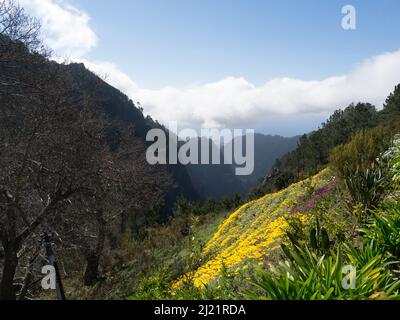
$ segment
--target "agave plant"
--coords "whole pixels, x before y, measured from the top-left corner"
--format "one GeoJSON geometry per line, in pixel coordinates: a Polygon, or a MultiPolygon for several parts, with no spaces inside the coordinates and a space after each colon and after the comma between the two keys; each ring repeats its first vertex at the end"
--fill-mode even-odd
{"type": "MultiPolygon", "coordinates": [[[[329,256],[325,255],[319,256],[316,252],[306,247],[293,246],[290,250],[287,246],[283,248],[288,260],[280,263],[277,267],[273,267],[269,270],[259,270],[257,278],[251,282],[264,292],[263,298],[275,300],[319,300],[342,299],[366,299],[379,297],[392,298],[397,297],[400,286],[400,281],[392,275],[389,267],[393,262],[377,250],[375,245],[372,241],[361,250],[348,246],[343,247],[339,245],[336,252],[332,252],[329,256]],[[350,288],[344,285],[345,276],[343,272],[348,264],[356,269],[354,286],[350,288]]],[[[255,299],[261,298],[249,292],[247,297],[255,299]]]]}
{"type": "Polygon", "coordinates": [[[391,172],[393,176],[393,183],[398,186],[400,183],[400,135],[397,135],[394,141],[394,148],[393,146],[392,150],[391,168],[391,172]]]}
{"type": "Polygon", "coordinates": [[[331,244],[328,233],[325,228],[321,227],[318,216],[317,218],[316,216],[316,227],[311,229],[310,232],[310,244],[311,248],[318,251],[319,252],[324,253],[328,252],[329,249],[331,244]]]}
{"type": "Polygon", "coordinates": [[[399,259],[400,259],[400,208],[397,203],[389,204],[390,207],[385,209],[384,214],[375,213],[370,219],[369,223],[366,228],[362,229],[362,230],[367,238],[375,242],[383,250],[390,253],[390,254],[399,259]]]}
{"type": "Polygon", "coordinates": [[[366,209],[370,209],[376,207],[379,202],[383,199],[387,192],[391,181],[387,177],[386,168],[378,164],[374,168],[363,171],[356,171],[352,176],[345,179],[345,184],[351,195],[354,201],[363,205],[366,209]]]}

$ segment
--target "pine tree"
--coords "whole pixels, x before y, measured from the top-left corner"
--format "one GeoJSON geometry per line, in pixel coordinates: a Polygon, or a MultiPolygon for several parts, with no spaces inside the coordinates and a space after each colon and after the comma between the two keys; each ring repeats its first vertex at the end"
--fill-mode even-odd
{"type": "Polygon", "coordinates": [[[386,115],[399,115],[400,113],[400,84],[395,87],[395,88],[394,92],[389,95],[385,102],[383,112],[386,115]]]}

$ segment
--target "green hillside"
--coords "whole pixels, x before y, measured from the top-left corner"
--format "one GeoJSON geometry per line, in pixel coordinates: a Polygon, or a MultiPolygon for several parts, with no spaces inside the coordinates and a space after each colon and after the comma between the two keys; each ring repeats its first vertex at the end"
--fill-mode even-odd
{"type": "Polygon", "coordinates": [[[352,299],[390,299],[399,297],[400,280],[398,278],[400,233],[399,191],[400,141],[399,136],[393,137],[380,127],[357,133],[350,142],[335,149],[332,153],[330,166],[317,174],[275,193],[268,194],[256,200],[248,202],[224,218],[220,215],[217,220],[192,225],[190,234],[183,238],[162,268],[144,277],[129,298],[174,299],[352,299]],[[343,280],[350,269],[354,267],[354,287],[346,287],[343,280]],[[185,272],[179,276],[176,267],[179,256],[186,258],[185,272]],[[353,149],[361,146],[365,153],[355,153],[353,149]],[[342,169],[351,166],[359,168],[347,171],[342,169]],[[365,160],[378,153],[371,161],[365,160]],[[382,151],[386,143],[390,146],[382,151]]]}
{"type": "MultiPolygon", "coordinates": [[[[235,268],[239,269],[250,260],[255,260],[261,262],[265,261],[278,250],[288,224],[287,219],[292,216],[302,220],[310,218],[304,213],[296,211],[296,207],[307,195],[311,189],[320,190],[331,183],[333,178],[327,169],[310,178],[292,185],[284,190],[265,196],[257,200],[249,202],[230,215],[219,227],[217,231],[207,243],[202,253],[206,262],[191,274],[183,277],[180,282],[188,278],[192,279],[195,285],[199,287],[217,278],[223,265],[228,268],[235,268]]],[[[175,286],[180,285],[176,282],[175,286]]]]}

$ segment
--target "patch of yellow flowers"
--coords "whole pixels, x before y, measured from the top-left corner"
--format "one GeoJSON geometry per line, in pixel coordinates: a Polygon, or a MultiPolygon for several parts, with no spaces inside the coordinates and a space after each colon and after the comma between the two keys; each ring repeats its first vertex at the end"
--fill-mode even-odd
{"type": "MultiPolygon", "coordinates": [[[[257,200],[247,203],[232,214],[222,223],[215,234],[206,245],[203,252],[203,256],[208,259],[203,265],[193,272],[183,277],[174,283],[172,288],[177,288],[188,278],[192,279],[195,286],[200,287],[208,283],[217,278],[223,266],[229,269],[235,268],[238,271],[245,261],[250,259],[261,261],[263,260],[280,247],[287,225],[286,217],[295,204],[297,199],[306,194],[305,184],[311,185],[315,187],[320,187],[327,183],[327,168],[315,176],[306,180],[296,183],[281,191],[267,195],[257,200]]],[[[296,213],[302,220],[307,218],[303,213],[296,213]]]]}

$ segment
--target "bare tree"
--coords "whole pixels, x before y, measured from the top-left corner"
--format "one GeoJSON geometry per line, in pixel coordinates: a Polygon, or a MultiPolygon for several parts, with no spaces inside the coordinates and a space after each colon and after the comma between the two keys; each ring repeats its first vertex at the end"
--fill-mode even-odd
{"type": "MultiPolygon", "coordinates": [[[[3,249],[3,263],[1,275],[0,294],[0,299],[15,299],[15,293],[13,281],[18,263],[18,255],[23,246],[24,242],[37,227],[49,211],[60,201],[66,199],[68,195],[60,189],[46,199],[40,199],[40,195],[28,192],[34,185],[28,182],[30,178],[39,167],[38,157],[33,156],[41,147],[37,141],[48,132],[53,129],[49,128],[50,118],[56,114],[47,112],[52,108],[54,98],[58,100],[57,95],[46,95],[49,90],[49,86],[57,76],[45,68],[45,58],[34,51],[39,48],[38,27],[37,22],[25,15],[22,9],[12,1],[5,0],[0,2],[0,93],[1,109],[0,120],[2,124],[0,128],[0,239],[3,249]],[[30,200],[33,211],[38,211],[37,215],[29,217],[30,209],[30,200]],[[42,75],[37,78],[33,76],[42,75]]],[[[51,92],[55,93],[56,85],[51,92]]]]}
{"type": "Polygon", "coordinates": [[[27,16],[12,0],[2,0],[0,4],[0,156],[0,241],[2,249],[0,253],[0,299],[16,299],[15,281],[19,268],[26,268],[17,275],[22,277],[20,297],[24,297],[29,286],[30,268],[36,255],[39,232],[45,228],[58,231],[66,246],[78,244],[87,261],[84,280],[87,285],[97,282],[99,266],[107,232],[122,212],[133,208],[146,210],[158,202],[169,181],[164,171],[148,165],[145,160],[144,146],[134,135],[132,129],[107,119],[96,107],[97,98],[85,93],[85,89],[75,83],[63,66],[47,60],[38,38],[38,23],[27,16]]]}
{"type": "Polygon", "coordinates": [[[20,42],[27,46],[30,50],[37,51],[43,49],[42,43],[39,38],[40,28],[40,22],[36,19],[27,15],[22,7],[15,0],[0,0],[0,34],[4,37],[2,40],[6,37],[15,42],[20,42]]]}
{"type": "Polygon", "coordinates": [[[90,168],[82,168],[80,173],[88,176],[80,191],[70,198],[69,212],[64,215],[68,222],[63,224],[67,229],[58,231],[69,245],[74,245],[79,248],[86,260],[86,265],[83,279],[85,285],[93,285],[99,278],[99,266],[107,236],[113,227],[119,223],[124,212],[129,212],[133,210],[141,210],[143,215],[148,212],[162,201],[163,195],[169,184],[170,180],[165,170],[150,166],[145,159],[145,147],[142,141],[135,137],[133,129],[114,121],[107,120],[104,116],[93,114],[92,110],[81,111],[81,121],[77,123],[76,135],[79,131],[80,146],[84,152],[76,152],[75,155],[84,163],[90,163],[90,168]]]}
{"type": "Polygon", "coordinates": [[[73,194],[79,192],[85,180],[84,176],[78,174],[80,163],[75,162],[71,153],[79,141],[72,137],[69,130],[76,117],[72,111],[77,108],[64,91],[67,81],[60,76],[59,71],[44,60],[40,62],[33,60],[26,68],[16,69],[10,73],[2,73],[15,79],[14,84],[0,87],[0,98],[2,105],[1,121],[3,125],[1,129],[0,192],[0,219],[2,227],[0,231],[0,237],[4,250],[4,264],[0,288],[0,298],[5,299],[13,299],[15,295],[13,284],[13,280],[18,262],[19,253],[32,235],[49,215],[60,209],[73,194]]]}

